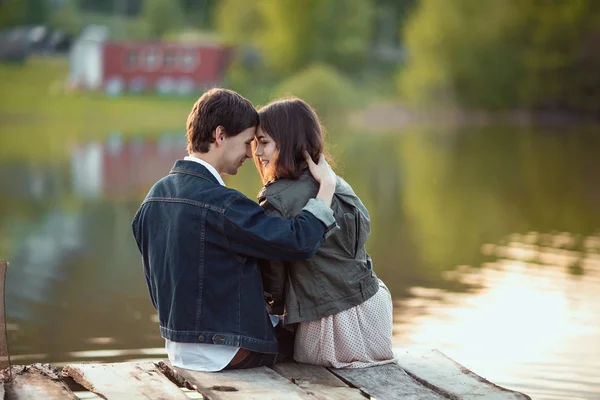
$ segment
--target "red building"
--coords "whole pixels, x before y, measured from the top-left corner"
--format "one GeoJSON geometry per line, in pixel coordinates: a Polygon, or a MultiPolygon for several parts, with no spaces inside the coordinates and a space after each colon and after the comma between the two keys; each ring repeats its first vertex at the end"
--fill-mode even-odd
{"type": "Polygon", "coordinates": [[[110,94],[125,92],[157,91],[166,94],[184,94],[219,85],[231,59],[232,49],[213,42],[196,43],[192,42],[137,41],[107,41],[105,32],[96,32],[91,29],[73,46],[71,54],[71,80],[80,86],[95,90],[100,89],[110,94]]]}

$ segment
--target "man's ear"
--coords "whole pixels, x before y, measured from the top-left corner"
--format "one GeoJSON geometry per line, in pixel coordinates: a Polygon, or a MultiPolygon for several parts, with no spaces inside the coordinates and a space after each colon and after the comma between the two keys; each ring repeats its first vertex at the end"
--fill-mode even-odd
{"type": "Polygon", "coordinates": [[[215,141],[216,146],[219,147],[221,146],[226,137],[225,130],[223,126],[219,126],[215,129],[214,133],[215,141]]]}

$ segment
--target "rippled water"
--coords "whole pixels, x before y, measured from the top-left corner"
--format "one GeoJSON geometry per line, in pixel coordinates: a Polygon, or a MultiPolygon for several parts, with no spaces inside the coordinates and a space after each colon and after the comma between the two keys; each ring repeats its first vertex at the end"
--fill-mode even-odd
{"type": "MultiPolygon", "coordinates": [[[[474,287],[472,291],[461,293],[415,287],[411,289],[412,297],[396,301],[396,342],[406,346],[436,347],[472,370],[501,386],[516,388],[536,399],[600,399],[600,328],[600,235],[582,238],[591,245],[586,253],[513,241],[503,246],[485,245],[483,250],[496,256],[496,260],[484,264],[483,268],[460,267],[447,273],[449,279],[458,280],[474,287]],[[585,276],[569,273],[568,266],[576,263],[586,270],[585,276]]],[[[572,238],[567,234],[545,234],[545,238],[572,238]]],[[[535,238],[542,236],[532,232],[529,237],[535,238]]]]}
{"type": "MultiPolygon", "coordinates": [[[[374,260],[375,270],[391,290],[395,300],[395,344],[398,348],[411,347],[437,348],[475,372],[500,385],[526,393],[535,399],[600,399],[600,206],[600,132],[599,128],[539,130],[505,127],[490,127],[457,131],[408,130],[387,135],[332,132],[330,139],[341,172],[370,210],[373,230],[367,245],[374,260]]],[[[183,135],[166,134],[154,140],[117,134],[105,142],[81,142],[64,146],[64,159],[0,160],[0,257],[11,260],[7,288],[9,346],[15,362],[115,361],[165,357],[165,352],[145,286],[139,257],[130,230],[130,221],[151,183],[167,173],[174,160],[184,155],[183,135]]],[[[261,186],[253,166],[248,162],[237,176],[228,178],[226,183],[254,198],[261,186]]]]}

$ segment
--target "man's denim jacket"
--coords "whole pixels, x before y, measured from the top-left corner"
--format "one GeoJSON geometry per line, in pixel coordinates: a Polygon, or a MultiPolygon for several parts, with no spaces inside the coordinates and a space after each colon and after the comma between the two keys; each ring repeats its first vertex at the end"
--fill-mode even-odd
{"type": "Polygon", "coordinates": [[[277,344],[269,317],[265,307],[263,288],[257,258],[276,260],[297,260],[311,257],[330,233],[337,227],[332,210],[319,200],[311,199],[297,218],[290,220],[267,215],[259,205],[237,191],[220,185],[212,174],[201,164],[191,161],[178,160],[169,174],[154,185],[137,212],[132,224],[133,231],[143,262],[145,277],[153,305],[158,312],[161,335],[170,341],[193,343],[209,343],[235,346],[258,352],[273,353],[277,352],[277,344]]]}

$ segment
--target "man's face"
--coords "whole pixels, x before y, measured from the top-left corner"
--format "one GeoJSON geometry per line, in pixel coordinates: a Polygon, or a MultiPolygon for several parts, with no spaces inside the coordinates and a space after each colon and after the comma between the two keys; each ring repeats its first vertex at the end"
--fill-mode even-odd
{"type": "Polygon", "coordinates": [[[223,155],[222,172],[231,175],[235,175],[246,159],[252,157],[252,142],[255,136],[256,127],[250,127],[235,136],[225,138],[223,144],[223,155]]]}

